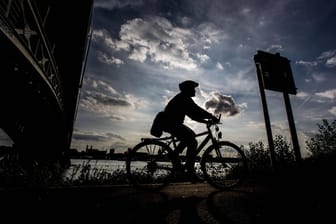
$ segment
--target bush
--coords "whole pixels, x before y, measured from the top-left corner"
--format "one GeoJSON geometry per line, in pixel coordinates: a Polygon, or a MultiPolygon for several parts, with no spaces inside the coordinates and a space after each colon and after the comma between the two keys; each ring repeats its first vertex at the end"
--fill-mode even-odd
{"type": "Polygon", "coordinates": [[[335,120],[330,124],[327,119],[323,119],[321,124],[317,124],[318,128],[318,134],[317,134],[312,138],[308,141],[306,141],[308,149],[308,150],[312,152],[312,156],[321,156],[321,154],[328,154],[334,152],[336,148],[336,120],[335,120]]]}
{"type": "MultiPolygon", "coordinates": [[[[249,150],[246,150],[246,154],[249,164],[249,170],[251,174],[256,175],[267,175],[272,173],[273,167],[271,167],[270,152],[268,147],[266,147],[262,141],[259,141],[255,143],[249,142],[249,150]]],[[[294,164],[295,160],[294,152],[292,147],[284,136],[280,135],[276,135],[274,139],[274,147],[276,167],[278,171],[282,169],[286,169],[294,164]]]]}

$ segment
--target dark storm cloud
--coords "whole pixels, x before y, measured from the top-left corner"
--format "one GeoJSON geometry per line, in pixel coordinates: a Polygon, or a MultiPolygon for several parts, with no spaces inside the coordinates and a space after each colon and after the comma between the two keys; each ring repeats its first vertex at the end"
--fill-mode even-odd
{"type": "Polygon", "coordinates": [[[87,94],[88,96],[86,97],[91,97],[95,99],[97,103],[97,104],[101,104],[107,106],[123,106],[121,107],[127,106],[131,106],[131,105],[128,101],[124,99],[111,96],[108,96],[97,92],[92,94],[87,94]]]}
{"type": "Polygon", "coordinates": [[[106,136],[93,135],[80,133],[74,133],[73,135],[73,139],[77,140],[92,141],[102,141],[106,140],[106,136]]]}
{"type": "Polygon", "coordinates": [[[140,6],[144,4],[144,1],[142,0],[95,0],[94,6],[97,8],[111,9],[120,8],[118,9],[128,7],[140,6]]]}
{"type": "Polygon", "coordinates": [[[82,108],[88,111],[97,112],[107,114],[113,114],[113,107],[129,107],[133,105],[127,98],[127,97],[120,94],[109,84],[106,82],[89,77],[84,79],[84,83],[87,89],[82,93],[80,104],[81,108],[82,108]]]}
{"type": "Polygon", "coordinates": [[[223,95],[217,92],[213,92],[212,94],[213,96],[205,102],[205,105],[206,109],[214,110],[212,111],[216,114],[222,114],[225,116],[234,116],[240,113],[242,108],[242,106],[237,106],[234,100],[231,96],[223,95]]]}
{"type": "Polygon", "coordinates": [[[76,130],[73,135],[73,139],[77,140],[78,141],[96,141],[94,142],[106,141],[114,139],[118,139],[124,141],[125,139],[119,135],[111,133],[99,133],[85,132],[81,132],[77,130],[76,130]]]}

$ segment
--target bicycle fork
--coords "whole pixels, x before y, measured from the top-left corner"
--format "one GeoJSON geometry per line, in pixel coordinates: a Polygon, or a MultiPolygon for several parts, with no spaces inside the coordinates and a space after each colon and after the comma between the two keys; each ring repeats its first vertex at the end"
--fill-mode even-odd
{"type": "Polygon", "coordinates": [[[224,168],[228,167],[228,166],[222,156],[222,154],[220,150],[220,144],[219,146],[218,141],[213,141],[214,147],[215,145],[214,149],[215,147],[215,152],[217,156],[218,160],[222,165],[224,168]]]}

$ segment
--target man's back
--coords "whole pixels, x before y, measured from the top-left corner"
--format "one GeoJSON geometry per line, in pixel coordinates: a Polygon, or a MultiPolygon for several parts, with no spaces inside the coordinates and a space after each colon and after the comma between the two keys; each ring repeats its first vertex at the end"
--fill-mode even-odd
{"type": "Polygon", "coordinates": [[[167,120],[170,124],[175,124],[180,123],[180,124],[184,122],[185,116],[189,114],[189,110],[194,106],[191,104],[194,104],[193,100],[189,97],[181,93],[179,93],[169,101],[169,102],[165,108],[165,112],[167,120]]]}
{"type": "Polygon", "coordinates": [[[189,95],[182,92],[180,92],[180,93],[170,100],[166,107],[164,111],[166,116],[167,124],[171,126],[171,125],[182,124],[184,121],[186,115],[190,118],[196,121],[202,122],[204,119],[209,118],[213,118],[212,114],[211,114],[196,104],[189,95]]]}

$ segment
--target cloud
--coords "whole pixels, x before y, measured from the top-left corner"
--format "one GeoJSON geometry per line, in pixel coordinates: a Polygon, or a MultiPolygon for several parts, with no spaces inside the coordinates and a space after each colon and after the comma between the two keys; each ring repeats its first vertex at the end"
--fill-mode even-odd
{"type": "Polygon", "coordinates": [[[150,17],[146,18],[137,18],[129,20],[120,27],[119,40],[115,40],[109,36],[107,31],[101,30],[94,31],[94,40],[103,39],[104,43],[115,51],[124,51],[128,53],[128,58],[135,61],[144,62],[148,60],[152,62],[160,64],[166,68],[179,68],[187,70],[192,70],[197,68],[197,64],[188,49],[189,41],[193,34],[190,30],[182,28],[176,27],[170,23],[167,19],[160,17],[150,17]]]}
{"type": "MultiPolygon", "coordinates": [[[[196,26],[189,28],[180,27],[173,24],[167,19],[159,16],[151,16],[143,18],[136,18],[126,21],[120,28],[119,35],[119,39],[113,39],[107,30],[94,30],[93,35],[93,41],[101,41],[113,51],[122,51],[126,53],[129,59],[143,63],[147,61],[158,64],[167,69],[182,69],[190,71],[197,69],[199,65],[210,59],[209,56],[201,52],[205,49],[209,49],[213,45],[228,37],[224,32],[211,23],[202,23],[196,26]]],[[[114,62],[105,57],[104,61],[114,62]]]]}
{"type": "Polygon", "coordinates": [[[99,51],[98,54],[98,60],[102,62],[102,63],[109,64],[114,64],[119,65],[124,64],[124,61],[120,59],[116,58],[112,56],[111,57],[104,53],[99,51]]]}
{"type": "Polygon", "coordinates": [[[321,53],[321,55],[317,58],[320,60],[324,62],[325,62],[325,66],[329,67],[332,68],[330,67],[335,67],[336,65],[336,49],[334,49],[332,50],[326,51],[321,53]]]}
{"type": "Polygon", "coordinates": [[[333,106],[329,111],[328,109],[329,112],[335,116],[336,116],[336,106],[333,106]]]}
{"type": "Polygon", "coordinates": [[[84,98],[93,98],[97,104],[100,104],[108,106],[120,106],[122,107],[127,106],[131,106],[131,104],[125,99],[118,97],[110,96],[96,92],[92,93],[92,92],[87,91],[84,93],[86,93],[84,98]]]}
{"type": "Polygon", "coordinates": [[[302,65],[306,67],[314,67],[318,65],[318,62],[316,61],[310,61],[298,60],[300,61],[296,61],[296,64],[302,65]]]}
{"type": "Polygon", "coordinates": [[[141,62],[145,62],[146,60],[163,65],[166,68],[181,68],[187,70],[192,70],[197,68],[197,64],[191,53],[188,49],[188,41],[192,36],[192,32],[187,29],[176,27],[170,23],[170,21],[161,17],[151,17],[147,18],[136,18],[128,21],[121,26],[119,34],[120,40],[112,42],[111,47],[116,50],[124,50],[129,53],[129,59],[141,62]]]}
{"type": "Polygon", "coordinates": [[[296,97],[301,98],[306,98],[310,96],[310,94],[306,92],[303,91],[299,91],[296,95],[296,97]]]}
{"type": "Polygon", "coordinates": [[[240,113],[242,109],[247,107],[248,106],[246,104],[238,105],[237,106],[234,100],[231,96],[223,95],[217,92],[212,92],[212,97],[205,102],[205,108],[208,109],[212,110],[216,114],[222,114],[225,116],[234,116],[240,113]]]}
{"type": "Polygon", "coordinates": [[[316,58],[321,60],[330,58],[336,55],[336,50],[330,50],[322,52],[320,56],[318,56],[318,58],[316,58]]]}
{"type": "Polygon", "coordinates": [[[312,72],[312,77],[314,81],[319,82],[323,82],[327,80],[326,75],[323,73],[318,73],[314,72],[313,74],[312,72]]]}
{"type": "Polygon", "coordinates": [[[100,118],[116,121],[127,120],[130,118],[126,118],[129,114],[135,115],[141,112],[144,108],[148,108],[149,100],[143,97],[124,91],[122,93],[113,88],[111,84],[102,80],[97,79],[90,76],[86,76],[83,81],[83,88],[80,99],[79,104],[79,109],[86,112],[92,113],[96,116],[100,118]]]}
{"type": "Polygon", "coordinates": [[[111,10],[117,8],[132,7],[136,6],[140,6],[144,4],[144,1],[142,0],[95,0],[94,5],[95,8],[102,8],[111,10]]]}
{"type": "Polygon", "coordinates": [[[139,108],[146,107],[148,104],[146,100],[133,95],[128,93],[124,93],[122,94],[115,90],[109,83],[89,77],[85,77],[83,84],[85,86],[85,90],[82,93],[81,99],[79,104],[80,108],[86,111],[100,114],[100,115],[113,120],[124,120],[125,109],[129,113],[139,108]]]}
{"type": "Polygon", "coordinates": [[[101,80],[94,79],[89,77],[86,77],[83,82],[86,88],[82,95],[81,106],[91,111],[106,111],[106,107],[111,107],[116,106],[123,107],[127,107],[132,105],[125,96],[123,96],[119,93],[109,84],[101,80]]]}
{"type": "Polygon", "coordinates": [[[119,99],[115,97],[111,97],[97,93],[93,93],[86,91],[84,95],[82,97],[79,105],[81,110],[82,110],[96,114],[92,116],[97,116],[97,115],[105,117],[110,119],[117,118],[116,120],[122,120],[123,116],[117,114],[122,114],[121,109],[126,107],[130,109],[131,105],[127,100],[123,99],[119,99]]]}
{"type": "Polygon", "coordinates": [[[276,44],[271,45],[268,49],[267,47],[266,51],[276,51],[277,52],[285,50],[284,49],[282,45],[276,44]]]}
{"type": "Polygon", "coordinates": [[[336,56],[335,56],[331,58],[329,58],[326,62],[326,66],[329,67],[335,67],[336,65],[336,56]]]}
{"type": "Polygon", "coordinates": [[[330,89],[332,90],[328,90],[323,92],[319,92],[315,93],[315,95],[325,98],[331,99],[332,100],[336,98],[336,89],[330,89]]]}
{"type": "Polygon", "coordinates": [[[210,58],[208,55],[204,54],[197,53],[197,58],[199,58],[201,62],[202,63],[203,63],[209,60],[210,58]]]}
{"type": "Polygon", "coordinates": [[[105,141],[103,142],[108,141],[112,139],[116,139],[120,140],[125,141],[125,139],[119,135],[112,133],[109,132],[103,133],[88,132],[84,131],[75,130],[72,138],[78,141],[94,141],[96,142],[105,141]]]}
{"type": "Polygon", "coordinates": [[[95,79],[88,76],[86,76],[83,81],[83,85],[85,86],[87,90],[95,91],[109,95],[117,95],[118,93],[111,85],[106,82],[105,82],[101,80],[95,79]]]}
{"type": "Polygon", "coordinates": [[[217,62],[216,67],[217,68],[220,70],[223,70],[224,69],[223,65],[219,62],[217,62]]]}
{"type": "Polygon", "coordinates": [[[321,53],[315,60],[311,61],[299,60],[295,63],[303,66],[308,69],[316,68],[319,65],[324,65],[329,68],[335,67],[336,65],[336,50],[329,50],[321,53]]]}

